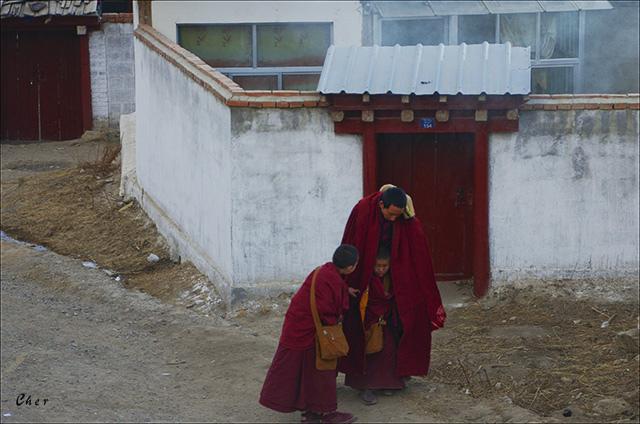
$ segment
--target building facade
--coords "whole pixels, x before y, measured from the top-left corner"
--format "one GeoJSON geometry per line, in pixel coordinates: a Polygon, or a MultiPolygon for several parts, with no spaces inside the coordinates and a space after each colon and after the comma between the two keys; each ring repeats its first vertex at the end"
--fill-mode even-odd
{"type": "MultiPolygon", "coordinates": [[[[473,243],[448,246],[435,235],[431,241],[436,257],[472,258],[446,264],[464,270],[445,271],[445,260],[435,268],[441,279],[451,279],[443,274],[461,274],[465,278],[496,285],[524,279],[607,278],[633,278],[638,273],[638,94],[618,93],[513,95],[509,93],[490,95],[474,89],[459,95],[348,92],[328,94],[303,89],[324,70],[317,67],[317,52],[298,48],[309,41],[354,47],[354,55],[346,57],[344,81],[359,77],[357,52],[376,38],[376,27],[393,29],[395,24],[373,23],[368,4],[357,2],[237,2],[215,2],[215,13],[210,4],[199,2],[154,2],[135,5],[136,119],[134,145],[123,145],[124,160],[136,166],[128,171],[125,193],[138,199],[170,243],[174,256],[191,261],[216,283],[227,300],[241,299],[247,292],[261,293],[293,288],[313,266],[327,259],[339,241],[350,210],[362,195],[374,191],[384,178],[398,179],[417,198],[426,198],[418,174],[434,168],[426,158],[438,157],[450,164],[438,167],[439,177],[451,182],[464,173],[472,190],[453,184],[438,197],[469,223],[465,233],[447,217],[439,215],[436,202],[423,202],[416,212],[425,224],[452,238],[472,237],[473,243]],[[436,253],[448,248],[462,249],[446,256],[436,253]],[[429,156],[436,146],[445,156],[429,156]],[[456,151],[466,145],[468,155],[456,151]]],[[[445,51],[457,51],[456,69],[470,69],[463,46],[445,51]]],[[[527,59],[534,69],[542,60],[532,48],[527,59]]],[[[561,66],[586,69],[581,55],[580,62],[561,66]]],[[[535,21],[543,21],[543,12],[536,12],[535,21]]]]}
{"type": "Polygon", "coordinates": [[[134,111],[133,34],[131,2],[119,2],[129,12],[111,13],[113,3],[105,3],[95,0],[85,0],[78,2],[48,1],[1,1],[0,6],[2,46],[2,108],[0,137],[4,140],[66,140],[80,137],[86,130],[103,127],[117,128],[120,114],[134,111]]]}
{"type": "Polygon", "coordinates": [[[335,4],[316,2],[304,5],[296,2],[248,2],[245,7],[236,7],[233,2],[204,3],[196,8],[174,2],[156,2],[152,7],[157,17],[154,27],[170,39],[195,53],[213,67],[230,76],[246,89],[315,89],[327,46],[396,45],[448,45],[510,42],[514,46],[531,47],[532,92],[542,94],[619,93],[634,93],[640,91],[638,72],[640,47],[637,35],[640,23],[638,1],[593,1],[563,2],[555,1],[483,2],[351,1],[335,4]]]}

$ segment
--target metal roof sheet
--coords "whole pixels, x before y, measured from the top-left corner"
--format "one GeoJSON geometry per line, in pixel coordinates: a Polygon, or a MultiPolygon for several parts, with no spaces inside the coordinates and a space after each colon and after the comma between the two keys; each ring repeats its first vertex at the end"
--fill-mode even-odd
{"type": "Polygon", "coordinates": [[[556,12],[567,11],[590,10],[612,9],[610,2],[605,0],[568,1],[562,0],[551,0],[529,1],[525,0],[513,1],[487,0],[481,1],[462,0],[462,1],[374,1],[370,2],[383,18],[418,17],[427,17],[438,16],[510,13],[556,12]]]}
{"type": "Polygon", "coordinates": [[[482,1],[433,1],[428,3],[437,16],[449,15],[488,14],[488,10],[482,1]]]}
{"type": "Polygon", "coordinates": [[[543,10],[539,3],[536,1],[486,1],[485,4],[491,13],[529,13],[542,12],[543,10]]]}
{"type": "Polygon", "coordinates": [[[18,18],[29,17],[52,16],[98,16],[98,0],[4,0],[0,0],[0,17],[5,18],[18,18]]]}
{"type": "Polygon", "coordinates": [[[350,94],[374,94],[429,95],[437,93],[442,95],[469,94],[529,94],[531,80],[530,47],[512,47],[510,43],[502,44],[485,44],[467,45],[410,46],[336,47],[332,45],[328,50],[319,82],[318,91],[327,94],[345,93],[350,94]]]}

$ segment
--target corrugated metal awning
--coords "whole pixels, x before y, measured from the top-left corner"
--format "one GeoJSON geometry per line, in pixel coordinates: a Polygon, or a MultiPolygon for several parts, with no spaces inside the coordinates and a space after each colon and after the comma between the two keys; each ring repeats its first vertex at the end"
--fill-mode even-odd
{"type": "Polygon", "coordinates": [[[610,2],[605,0],[583,1],[544,0],[536,1],[499,1],[495,0],[483,1],[375,1],[369,2],[381,17],[386,18],[426,17],[460,15],[496,14],[501,13],[524,13],[547,12],[612,9],[610,2]]]}
{"type": "Polygon", "coordinates": [[[507,94],[529,94],[531,82],[530,47],[512,47],[510,43],[502,44],[491,44],[486,43],[471,45],[407,46],[339,47],[331,46],[328,50],[317,90],[325,94],[345,93],[350,94],[370,94],[431,95],[437,93],[443,95],[465,94],[469,95],[482,94],[500,95],[507,94]]]}
{"type": "Polygon", "coordinates": [[[98,16],[98,0],[4,0],[0,0],[0,18],[7,18],[39,17],[44,16],[98,16]]]}

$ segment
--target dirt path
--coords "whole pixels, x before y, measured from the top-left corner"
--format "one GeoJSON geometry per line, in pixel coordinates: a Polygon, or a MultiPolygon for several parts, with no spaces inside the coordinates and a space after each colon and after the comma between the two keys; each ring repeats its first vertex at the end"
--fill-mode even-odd
{"type": "MultiPolygon", "coordinates": [[[[258,393],[276,344],[277,339],[269,335],[257,335],[251,330],[223,320],[199,315],[161,303],[147,295],[127,290],[99,271],[85,268],[79,262],[48,251],[39,251],[24,245],[2,241],[2,422],[83,421],[151,421],[296,422],[300,417],[296,414],[278,414],[257,405],[258,393]],[[22,393],[41,399],[39,406],[16,405],[16,399],[22,393]]],[[[377,407],[360,406],[353,391],[340,386],[338,395],[341,407],[355,412],[363,422],[380,421],[412,422],[441,421],[529,420],[537,417],[527,411],[501,402],[478,402],[445,386],[416,378],[405,393],[393,398],[383,398],[377,407]],[[446,407],[446,415],[432,412],[446,407]]]]}
{"type": "MultiPolygon", "coordinates": [[[[211,283],[189,264],[172,263],[152,223],[134,203],[125,209],[117,195],[118,169],[106,176],[75,168],[78,163],[97,159],[104,143],[66,142],[28,145],[2,145],[2,228],[11,236],[46,246],[50,249],[2,240],[2,422],[55,421],[193,421],[296,422],[298,414],[279,414],[258,406],[257,397],[276,345],[289,295],[246,302],[233,311],[225,311],[211,283]],[[16,406],[16,398],[22,393],[48,400],[46,406],[16,406]],[[157,253],[161,261],[150,265],[147,254],[157,253]],[[84,268],[81,261],[93,261],[97,269],[84,268]]],[[[471,297],[469,285],[441,284],[448,316],[446,328],[434,334],[431,372],[428,378],[413,378],[407,390],[372,407],[361,406],[354,392],[338,383],[339,406],[358,415],[361,422],[638,422],[638,284],[632,281],[560,282],[551,285],[532,282],[497,291],[479,302],[471,297]]]]}

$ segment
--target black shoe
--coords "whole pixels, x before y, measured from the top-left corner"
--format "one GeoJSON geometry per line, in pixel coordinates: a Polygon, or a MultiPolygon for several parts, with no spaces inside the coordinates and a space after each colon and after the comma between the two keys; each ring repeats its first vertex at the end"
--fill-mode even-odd
{"type": "Polygon", "coordinates": [[[359,396],[362,402],[366,405],[373,405],[377,403],[377,398],[375,394],[372,390],[366,390],[362,391],[359,396]]]}

